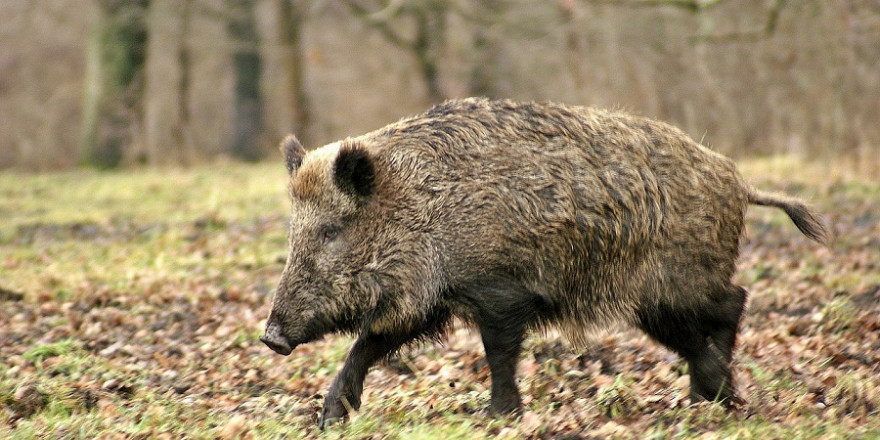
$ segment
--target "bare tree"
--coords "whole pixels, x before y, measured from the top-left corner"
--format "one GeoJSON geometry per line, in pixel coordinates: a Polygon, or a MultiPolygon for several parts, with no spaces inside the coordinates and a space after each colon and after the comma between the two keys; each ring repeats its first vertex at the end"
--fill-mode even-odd
{"type": "Polygon", "coordinates": [[[0,2],[0,16],[9,17],[0,33],[0,165],[42,169],[69,166],[76,162],[106,167],[142,159],[149,163],[190,163],[223,152],[231,154],[238,127],[260,127],[244,145],[258,156],[272,151],[260,138],[275,139],[288,131],[322,141],[362,131],[422,108],[429,99],[469,94],[526,99],[549,99],[624,109],[668,120],[727,155],[790,154],[806,158],[853,157],[860,168],[878,169],[876,116],[880,111],[876,82],[880,52],[880,4],[875,0],[772,0],[752,1],[720,0],[451,0],[258,0],[236,18],[246,23],[249,9],[255,9],[257,37],[233,40],[231,21],[240,0],[91,0],[74,9],[64,2],[0,2]],[[352,38],[348,30],[365,28],[382,42],[352,38]],[[234,65],[236,53],[260,62],[234,65]],[[260,65],[246,75],[244,65],[260,65]],[[82,136],[70,143],[71,131],[82,136]]]}
{"type": "Polygon", "coordinates": [[[311,119],[309,109],[308,97],[306,93],[304,84],[305,62],[303,54],[302,34],[306,16],[306,3],[301,0],[279,0],[278,4],[279,28],[279,37],[283,50],[283,63],[287,81],[285,104],[292,119],[292,130],[305,145],[309,145],[308,128],[311,119]]]}
{"type": "MultiPolygon", "coordinates": [[[[471,95],[491,97],[500,97],[501,93],[499,89],[499,65],[502,54],[502,37],[497,26],[485,25],[479,25],[474,28],[472,48],[474,61],[471,66],[468,88],[471,95]]],[[[485,9],[484,15],[491,18],[503,16],[506,6],[503,0],[487,0],[482,4],[485,9]]]]}
{"type": "Polygon", "coordinates": [[[182,0],[180,4],[181,10],[181,19],[179,45],[177,52],[177,59],[180,71],[176,89],[178,114],[178,120],[173,129],[174,140],[182,151],[183,160],[191,160],[195,153],[195,147],[190,124],[190,101],[191,67],[190,29],[192,17],[192,0],[182,0]]]}
{"type": "Polygon", "coordinates": [[[414,2],[395,0],[380,0],[367,5],[356,0],[346,0],[345,3],[358,18],[377,30],[392,44],[411,53],[416,61],[418,68],[427,88],[428,97],[431,102],[439,102],[446,98],[440,83],[439,66],[446,40],[447,14],[452,3],[444,0],[429,0],[414,2]],[[409,22],[410,35],[400,30],[402,28],[395,24],[401,20],[409,22]]]}
{"type": "Polygon", "coordinates": [[[192,161],[195,155],[190,134],[190,57],[189,30],[191,18],[192,0],[152,0],[149,16],[150,39],[146,64],[146,86],[144,120],[144,151],[142,155],[150,164],[165,163],[184,163],[192,161]]]}
{"type": "Polygon", "coordinates": [[[469,57],[472,61],[466,81],[466,89],[471,95],[494,96],[508,95],[509,89],[500,85],[508,74],[502,67],[507,55],[503,49],[504,40],[523,37],[533,39],[542,39],[552,33],[557,26],[569,21],[564,7],[558,8],[524,0],[430,0],[412,1],[390,0],[346,0],[346,4],[356,17],[381,33],[388,42],[412,54],[432,102],[440,101],[448,96],[442,85],[440,67],[444,57],[451,52],[450,32],[463,31],[471,34],[469,57]],[[458,26],[450,28],[450,22],[454,20],[458,26]]]}
{"type": "Polygon", "coordinates": [[[263,128],[263,103],[260,85],[260,79],[262,75],[262,61],[260,51],[260,40],[256,25],[255,12],[256,3],[249,0],[225,0],[227,11],[227,31],[232,41],[234,81],[234,114],[232,139],[229,151],[234,157],[249,161],[259,160],[263,155],[260,143],[260,135],[263,128]]]}
{"type": "Polygon", "coordinates": [[[134,133],[141,119],[142,108],[141,101],[144,78],[143,71],[147,38],[146,20],[148,0],[100,0],[98,4],[98,14],[94,21],[86,52],[87,62],[84,97],[84,111],[80,159],[83,164],[100,167],[113,167],[118,165],[124,157],[127,148],[136,137],[134,133]]]}
{"type": "Polygon", "coordinates": [[[579,10],[578,6],[574,0],[561,0],[558,5],[564,21],[564,50],[566,62],[568,69],[572,72],[571,76],[573,80],[574,96],[580,98],[584,95],[585,85],[585,79],[587,75],[585,67],[586,65],[584,54],[585,52],[578,27],[578,21],[579,10]]]}

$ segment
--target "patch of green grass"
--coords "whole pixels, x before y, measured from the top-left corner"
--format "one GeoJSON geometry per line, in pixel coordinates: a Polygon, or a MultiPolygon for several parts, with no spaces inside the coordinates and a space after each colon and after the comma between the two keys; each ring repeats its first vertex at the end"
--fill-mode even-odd
{"type": "Polygon", "coordinates": [[[315,363],[311,369],[309,369],[307,374],[311,375],[322,374],[330,376],[334,374],[341,367],[342,363],[346,358],[350,349],[354,342],[354,338],[346,335],[341,335],[338,337],[334,338],[326,350],[320,353],[320,362],[315,363]]]}
{"type": "Polygon", "coordinates": [[[764,393],[772,396],[778,400],[782,394],[789,395],[789,399],[801,394],[805,391],[804,385],[799,381],[793,378],[788,370],[783,368],[771,371],[757,363],[753,361],[748,361],[740,367],[749,370],[755,381],[756,386],[764,393]]]}
{"type": "Polygon", "coordinates": [[[827,282],[830,289],[834,291],[845,292],[856,292],[868,288],[869,286],[880,285],[880,272],[876,273],[860,271],[856,272],[843,272],[828,277],[827,282]]]}
{"type": "Polygon", "coordinates": [[[286,172],[275,164],[246,165],[223,165],[186,170],[134,170],[109,172],[77,171],[49,174],[0,173],[0,212],[4,213],[4,221],[0,223],[0,249],[5,259],[0,266],[0,280],[6,281],[2,287],[23,293],[32,298],[54,295],[58,301],[75,300],[94,293],[94,289],[84,291],[78,287],[98,281],[109,291],[129,291],[134,280],[159,276],[186,280],[201,272],[210,277],[222,278],[226,272],[223,267],[266,267],[285,255],[286,172]],[[252,234],[262,234],[263,240],[250,240],[252,234]]]}
{"type": "Polygon", "coordinates": [[[42,224],[104,224],[108,219],[135,220],[141,223],[174,222],[204,219],[207,225],[222,225],[225,219],[238,218],[260,212],[285,211],[286,173],[280,164],[264,164],[245,166],[231,164],[189,169],[141,169],[104,172],[80,170],[48,174],[25,174],[10,172],[0,173],[0,211],[9,214],[0,230],[0,236],[9,237],[18,226],[42,224]]]}
{"type": "Polygon", "coordinates": [[[632,389],[631,381],[622,374],[616,376],[612,384],[601,388],[597,391],[595,399],[600,412],[607,417],[612,419],[623,416],[627,416],[638,409],[638,400],[632,389]]]}
{"type": "Polygon", "coordinates": [[[736,276],[744,283],[751,284],[761,280],[770,279],[778,276],[779,271],[777,267],[759,262],[759,264],[745,268],[736,276]]]}
{"type": "Polygon", "coordinates": [[[257,342],[262,333],[259,329],[255,329],[239,328],[232,337],[234,345],[242,346],[249,343],[257,342]]]}
{"type": "Polygon", "coordinates": [[[797,424],[788,424],[775,420],[768,420],[759,416],[752,419],[725,424],[716,431],[717,438],[732,439],[783,439],[792,438],[799,439],[803,438],[830,439],[869,438],[871,437],[861,437],[850,429],[844,426],[829,423],[819,417],[811,417],[807,420],[799,420],[797,424]]]}
{"type": "Polygon", "coordinates": [[[24,359],[33,361],[37,363],[46,358],[58,356],[64,356],[69,354],[78,349],[78,342],[72,339],[65,339],[60,341],[51,343],[44,344],[28,349],[22,356],[24,359]]]}
{"type": "Polygon", "coordinates": [[[822,307],[820,324],[827,332],[835,333],[852,328],[856,321],[858,311],[850,299],[846,296],[839,296],[829,301],[822,307]]]}
{"type": "Polygon", "coordinates": [[[828,391],[827,399],[833,408],[832,411],[841,417],[846,416],[859,415],[865,417],[876,417],[880,408],[880,392],[871,380],[858,374],[842,374],[833,388],[828,391]]]}

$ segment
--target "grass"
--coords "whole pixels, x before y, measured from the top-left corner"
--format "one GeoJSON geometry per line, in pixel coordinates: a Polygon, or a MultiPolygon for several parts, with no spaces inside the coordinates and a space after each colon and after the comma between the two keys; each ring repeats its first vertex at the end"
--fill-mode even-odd
{"type": "Polygon", "coordinates": [[[401,360],[376,367],[367,378],[363,408],[347,423],[319,431],[314,424],[324,395],[353,341],[350,336],[331,336],[299,348],[288,358],[277,357],[258,342],[286,253],[286,180],[281,164],[222,164],[194,168],[108,172],[76,171],[48,174],[0,173],[0,304],[0,438],[278,438],[507,439],[576,436],[603,438],[786,438],[880,438],[880,352],[880,250],[871,246],[880,234],[880,181],[852,178],[836,167],[774,158],[742,162],[742,170],[756,186],[806,196],[829,217],[838,236],[833,251],[805,241],[784,215],[771,209],[751,209],[737,281],[752,292],[735,360],[737,384],[747,406],[731,413],[712,403],[688,404],[686,371],[678,358],[635,332],[616,333],[598,340],[593,348],[580,354],[539,336],[529,338],[520,367],[520,387],[527,411],[520,419],[488,416],[489,376],[476,332],[458,329],[441,345],[429,343],[405,353],[401,360]]]}

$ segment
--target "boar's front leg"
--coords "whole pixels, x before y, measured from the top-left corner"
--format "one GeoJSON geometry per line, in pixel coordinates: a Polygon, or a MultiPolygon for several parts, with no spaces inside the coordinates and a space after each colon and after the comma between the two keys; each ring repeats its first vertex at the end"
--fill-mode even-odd
{"type": "Polygon", "coordinates": [[[349,408],[353,410],[359,409],[361,403],[360,399],[363,388],[363,383],[369,368],[378,361],[394,352],[403,344],[412,338],[393,335],[361,334],[356,341],[349,354],[340,373],[336,376],[325,398],[322,412],[319,422],[319,428],[322,429],[329,424],[346,416],[349,408]]]}
{"type": "Polygon", "coordinates": [[[515,374],[524,334],[523,329],[509,328],[496,321],[490,322],[481,322],[479,326],[488,362],[491,372],[491,403],[490,410],[494,413],[505,414],[519,412],[521,405],[521,398],[515,380],[515,374]]]}

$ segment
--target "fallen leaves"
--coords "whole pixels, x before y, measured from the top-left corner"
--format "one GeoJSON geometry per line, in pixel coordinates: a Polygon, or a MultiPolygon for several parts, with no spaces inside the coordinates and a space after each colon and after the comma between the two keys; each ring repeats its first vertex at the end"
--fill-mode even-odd
{"type": "MultiPolygon", "coordinates": [[[[298,438],[318,435],[315,426],[324,394],[351,345],[351,337],[333,336],[297,348],[289,358],[277,357],[258,342],[270,305],[271,293],[284,262],[285,222],[282,210],[267,216],[259,206],[250,206],[234,215],[215,210],[186,219],[137,221],[137,216],[118,215],[106,221],[44,221],[16,228],[21,234],[1,243],[0,334],[0,437],[27,430],[49,437],[73,423],[109,437],[163,437],[260,438],[283,434],[298,438]]],[[[795,228],[768,211],[750,212],[749,229],[736,281],[752,291],[734,359],[735,379],[744,407],[728,413],[718,404],[690,404],[688,371],[679,358],[634,330],[599,337],[585,352],[572,351],[553,336],[534,335],[527,342],[517,374],[526,409],[518,419],[493,419],[487,415],[490,375],[477,332],[458,325],[442,344],[426,342],[375,368],[368,377],[361,410],[351,423],[338,429],[357,438],[401,437],[418,430],[446,433],[465,426],[460,437],[535,438],[585,437],[656,438],[791,437],[820,437],[831,432],[880,433],[880,246],[871,245],[880,235],[880,187],[848,193],[847,186],[829,186],[818,200],[829,200],[819,209],[832,214],[837,240],[833,252],[805,240],[795,228]]]]}
{"type": "Polygon", "coordinates": [[[48,397],[36,384],[26,383],[17,388],[13,394],[9,403],[14,412],[20,417],[27,417],[39,411],[45,407],[48,402],[48,397]]]}

